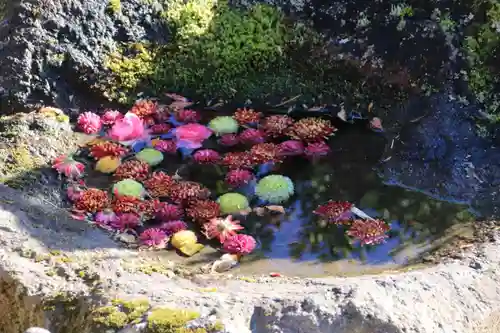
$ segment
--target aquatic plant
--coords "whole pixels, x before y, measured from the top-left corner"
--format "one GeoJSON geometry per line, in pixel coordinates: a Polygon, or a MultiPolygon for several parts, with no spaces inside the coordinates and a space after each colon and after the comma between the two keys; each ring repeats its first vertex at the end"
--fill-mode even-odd
{"type": "Polygon", "coordinates": [[[122,157],[126,155],[129,151],[127,148],[117,143],[107,141],[105,142],[99,143],[91,146],[89,155],[90,154],[94,159],[98,160],[104,157],[110,156],[113,157],[122,157]]]}
{"type": "Polygon", "coordinates": [[[261,124],[260,123],[260,128],[265,132],[267,136],[274,138],[278,138],[287,134],[289,127],[293,125],[293,119],[286,115],[273,115],[265,118],[261,124]]]}
{"type": "Polygon", "coordinates": [[[168,237],[180,231],[188,229],[188,225],[183,221],[179,220],[170,220],[167,222],[165,222],[160,225],[160,229],[164,231],[168,237]]]}
{"type": "Polygon", "coordinates": [[[201,147],[204,141],[209,138],[212,134],[211,130],[205,126],[195,123],[192,123],[179,126],[175,129],[175,134],[176,144],[178,148],[196,149],[201,147]]]}
{"type": "Polygon", "coordinates": [[[105,125],[112,125],[118,120],[123,118],[124,116],[122,113],[117,110],[106,109],[101,117],[102,124],[105,125]]]}
{"type": "Polygon", "coordinates": [[[225,134],[237,133],[239,128],[238,122],[230,116],[219,116],[214,118],[209,122],[208,126],[215,134],[219,136],[225,134]]]}
{"type": "Polygon", "coordinates": [[[202,224],[220,215],[220,206],[217,202],[210,200],[198,200],[190,203],[186,210],[186,215],[196,222],[202,224]]]}
{"type": "Polygon", "coordinates": [[[171,188],[174,183],[174,181],[172,177],[161,171],[154,171],[151,175],[147,180],[143,181],[143,183],[148,192],[151,196],[160,198],[161,197],[166,197],[170,195],[171,188]]]}
{"type": "Polygon", "coordinates": [[[135,155],[136,159],[143,162],[147,163],[150,166],[155,166],[159,164],[163,161],[164,157],[162,153],[159,151],[155,149],[151,148],[145,148],[135,155]]]}
{"type": "Polygon", "coordinates": [[[317,141],[319,142],[314,142],[308,143],[304,150],[304,154],[309,158],[314,160],[315,159],[325,156],[329,154],[331,150],[327,143],[323,141],[317,141]]]}
{"type": "Polygon", "coordinates": [[[145,190],[142,184],[134,180],[135,179],[124,179],[118,182],[113,185],[113,194],[118,197],[123,196],[141,198],[145,195],[145,190]]]}
{"type": "Polygon", "coordinates": [[[223,146],[230,147],[232,147],[238,144],[239,144],[239,137],[237,134],[231,133],[229,134],[225,134],[221,135],[219,139],[218,138],[218,143],[223,146]]]}
{"type": "Polygon", "coordinates": [[[74,208],[80,211],[91,213],[96,213],[108,207],[109,203],[109,199],[108,195],[105,191],[95,188],[89,188],[81,193],[77,199],[74,203],[74,208]]]}
{"type": "Polygon", "coordinates": [[[238,108],[234,113],[232,117],[237,121],[239,125],[251,125],[258,124],[262,116],[262,113],[250,108],[238,108]]]}
{"type": "Polygon", "coordinates": [[[329,120],[319,118],[307,117],[309,118],[304,118],[297,121],[287,130],[287,133],[291,138],[308,142],[315,142],[322,141],[329,138],[336,130],[329,120]]]}
{"type": "Polygon", "coordinates": [[[132,213],[123,213],[117,215],[117,219],[114,221],[110,222],[110,225],[113,229],[123,233],[129,231],[134,231],[141,223],[140,217],[136,214],[132,213]]]}
{"type": "Polygon", "coordinates": [[[106,157],[101,158],[96,162],[95,169],[97,171],[108,174],[115,172],[117,169],[121,164],[121,159],[118,157],[108,156],[104,156],[106,157]]]}
{"type": "Polygon", "coordinates": [[[254,162],[258,164],[271,163],[281,162],[280,153],[279,147],[273,143],[260,143],[252,146],[250,150],[250,154],[254,162]]]}
{"type": "Polygon", "coordinates": [[[229,152],[224,155],[222,159],[221,164],[231,169],[251,169],[257,165],[255,161],[250,153],[251,152],[229,152]]]}
{"type": "Polygon", "coordinates": [[[230,236],[224,241],[223,246],[224,251],[231,254],[240,255],[247,255],[251,253],[255,249],[256,245],[256,240],[252,236],[243,234],[237,234],[230,236]]]}
{"type": "Polygon", "coordinates": [[[226,183],[227,183],[233,187],[237,187],[245,185],[252,181],[255,177],[253,173],[251,171],[244,169],[232,169],[234,170],[229,170],[225,177],[225,179],[226,183]]]}
{"type": "Polygon", "coordinates": [[[221,214],[236,214],[249,208],[249,203],[247,198],[243,194],[236,193],[230,192],[232,193],[227,193],[219,197],[217,201],[219,203],[220,207],[221,214]]]}
{"type": "Polygon", "coordinates": [[[77,125],[80,130],[87,134],[95,134],[99,132],[101,130],[102,126],[101,118],[96,114],[92,112],[85,112],[81,114],[80,114],[77,120],[77,125]]]}
{"type": "Polygon", "coordinates": [[[177,147],[176,143],[172,140],[157,140],[157,141],[153,143],[153,147],[157,150],[164,153],[168,153],[172,154],[177,152],[177,147]]]}
{"type": "Polygon", "coordinates": [[[389,225],[383,221],[378,219],[371,219],[363,220],[357,219],[352,222],[349,229],[346,234],[360,241],[361,245],[375,245],[384,242],[387,237],[388,237],[387,233],[390,229],[389,225]]]}
{"type": "Polygon", "coordinates": [[[234,218],[230,215],[224,218],[213,218],[202,226],[208,239],[212,239],[217,238],[222,244],[230,237],[236,235],[237,232],[244,229],[240,224],[240,221],[232,219],[234,218]]]}
{"type": "Polygon", "coordinates": [[[164,222],[170,221],[179,220],[183,217],[184,213],[182,208],[178,205],[172,204],[165,202],[161,202],[158,207],[157,211],[156,212],[156,217],[159,221],[164,222]]]}
{"type": "Polygon", "coordinates": [[[200,149],[202,150],[197,150],[193,155],[193,157],[194,161],[200,164],[215,164],[219,162],[221,158],[220,154],[216,151],[212,149],[200,149]]]}
{"type": "Polygon", "coordinates": [[[259,199],[266,201],[270,203],[275,204],[281,203],[289,199],[294,193],[294,185],[291,179],[288,177],[280,175],[268,175],[260,180],[257,184],[255,189],[255,193],[259,199]]]}
{"type": "Polygon", "coordinates": [[[196,182],[188,181],[180,181],[173,184],[170,192],[169,197],[173,202],[181,204],[185,204],[196,200],[209,198],[210,192],[207,188],[196,182]]]}
{"type": "Polygon", "coordinates": [[[175,113],[175,119],[180,122],[185,123],[196,123],[200,121],[201,119],[201,114],[197,111],[189,109],[181,109],[175,113]]]}
{"type": "Polygon", "coordinates": [[[128,178],[140,181],[146,180],[148,178],[150,171],[150,166],[145,162],[137,160],[128,160],[121,164],[117,169],[114,174],[115,179],[119,180],[128,179],[128,178]]]}
{"type": "Polygon", "coordinates": [[[317,207],[313,212],[313,213],[322,217],[330,222],[337,223],[346,223],[352,216],[351,210],[353,206],[350,202],[335,201],[331,200],[324,204],[317,207]]]}
{"type": "Polygon", "coordinates": [[[299,156],[303,154],[305,149],[304,145],[301,141],[297,140],[287,140],[278,144],[278,155],[281,156],[291,157],[292,156],[299,156]]]}
{"type": "Polygon", "coordinates": [[[156,249],[162,249],[166,247],[168,240],[167,234],[162,230],[158,228],[149,228],[140,233],[139,238],[140,244],[149,247],[156,249]]]}
{"type": "Polygon", "coordinates": [[[85,170],[85,166],[84,164],[73,159],[72,155],[62,155],[53,160],[52,168],[56,170],[60,174],[62,174],[68,178],[78,178],[82,177],[85,170]]]}
{"type": "Polygon", "coordinates": [[[248,128],[243,131],[239,134],[239,142],[246,144],[252,145],[262,143],[265,141],[265,133],[261,130],[252,128],[248,128]]]}

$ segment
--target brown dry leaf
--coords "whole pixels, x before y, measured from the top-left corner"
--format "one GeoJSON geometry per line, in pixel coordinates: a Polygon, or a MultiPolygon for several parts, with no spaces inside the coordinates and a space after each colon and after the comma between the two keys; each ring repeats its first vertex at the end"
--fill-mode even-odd
{"type": "Polygon", "coordinates": [[[370,102],[368,106],[368,112],[371,112],[374,104],[373,102],[370,102]]]}
{"type": "Polygon", "coordinates": [[[269,205],[264,207],[272,213],[283,214],[287,213],[286,212],[283,206],[279,205],[269,205]]]}

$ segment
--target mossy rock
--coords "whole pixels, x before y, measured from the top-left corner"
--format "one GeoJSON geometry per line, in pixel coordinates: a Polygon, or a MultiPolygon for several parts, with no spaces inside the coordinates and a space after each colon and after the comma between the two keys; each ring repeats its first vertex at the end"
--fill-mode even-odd
{"type": "Polygon", "coordinates": [[[200,314],[192,311],[175,309],[165,308],[157,308],[152,311],[148,318],[147,333],[206,333],[207,329],[200,329],[192,330],[185,327],[189,321],[199,318],[200,314]]]}

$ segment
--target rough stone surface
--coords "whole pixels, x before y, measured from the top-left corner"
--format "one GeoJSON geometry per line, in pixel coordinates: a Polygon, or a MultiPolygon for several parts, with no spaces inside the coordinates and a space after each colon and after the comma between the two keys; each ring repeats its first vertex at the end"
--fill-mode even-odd
{"type": "MultiPolygon", "coordinates": [[[[386,274],[348,278],[300,279],[260,277],[254,282],[224,275],[199,275],[186,278],[169,274],[153,273],[149,275],[134,269],[142,254],[121,248],[100,231],[66,217],[64,211],[57,210],[11,189],[2,187],[0,191],[0,275],[3,286],[9,281],[14,288],[3,288],[0,294],[0,308],[7,310],[7,315],[0,318],[5,333],[15,333],[33,326],[45,326],[54,333],[67,333],[57,325],[57,318],[47,309],[40,322],[40,302],[62,292],[76,295],[85,303],[99,302],[107,298],[131,299],[148,297],[152,303],[194,309],[206,314],[214,311],[225,323],[227,332],[236,333],[306,333],[356,332],[363,333],[450,333],[497,332],[500,304],[500,239],[469,249],[460,261],[452,261],[430,268],[398,274],[386,274]],[[9,299],[1,296],[9,293],[21,302],[8,306],[9,299]],[[38,260],[43,255],[52,257],[48,260],[38,260]],[[490,325],[480,332],[480,325],[490,325]]],[[[154,264],[151,258],[146,264],[154,264]]]]}

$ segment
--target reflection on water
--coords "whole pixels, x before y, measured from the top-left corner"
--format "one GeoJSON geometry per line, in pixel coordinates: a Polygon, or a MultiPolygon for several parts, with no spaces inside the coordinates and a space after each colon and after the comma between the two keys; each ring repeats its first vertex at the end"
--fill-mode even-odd
{"type": "MultiPolygon", "coordinates": [[[[283,274],[303,276],[317,276],[327,274],[343,274],[360,273],[382,267],[391,268],[406,264],[411,259],[428,250],[435,240],[447,237],[456,224],[464,225],[474,219],[469,207],[436,200],[425,195],[398,187],[384,185],[373,169],[378,161],[385,141],[381,135],[368,130],[363,126],[354,126],[341,130],[331,141],[332,154],[329,158],[312,164],[305,160],[291,160],[280,167],[279,173],[294,179],[297,193],[284,205],[287,214],[279,215],[258,216],[254,214],[240,218],[247,232],[255,236],[259,243],[259,249],[244,261],[237,271],[247,274],[278,272],[283,274]],[[343,227],[322,222],[312,211],[319,205],[331,200],[350,201],[371,216],[390,222],[391,228],[387,242],[374,246],[362,246],[346,237],[343,227]]],[[[215,174],[209,170],[189,170],[183,172],[189,174],[189,178],[201,181],[205,184],[215,186],[215,174]]],[[[204,253],[187,261],[200,263],[207,262],[215,257],[214,249],[206,249],[204,253]]]]}

